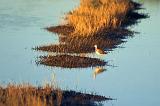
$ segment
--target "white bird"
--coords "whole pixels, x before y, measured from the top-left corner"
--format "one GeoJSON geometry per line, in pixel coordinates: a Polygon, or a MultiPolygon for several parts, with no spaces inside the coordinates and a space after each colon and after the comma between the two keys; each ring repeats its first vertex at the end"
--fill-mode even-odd
{"type": "Polygon", "coordinates": [[[96,54],[100,55],[105,54],[107,54],[107,52],[101,49],[97,48],[97,45],[94,45],[96,54]]]}

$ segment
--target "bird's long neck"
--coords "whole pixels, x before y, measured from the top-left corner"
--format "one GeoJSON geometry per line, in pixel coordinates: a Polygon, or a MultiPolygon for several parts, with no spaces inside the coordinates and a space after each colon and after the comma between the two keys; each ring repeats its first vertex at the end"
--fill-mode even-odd
{"type": "Polygon", "coordinates": [[[95,50],[97,50],[97,46],[95,46],[95,50]]]}

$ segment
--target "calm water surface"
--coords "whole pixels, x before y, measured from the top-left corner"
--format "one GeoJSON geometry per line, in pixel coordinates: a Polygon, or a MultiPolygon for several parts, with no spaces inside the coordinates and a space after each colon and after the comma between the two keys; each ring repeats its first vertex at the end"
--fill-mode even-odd
{"type": "Polygon", "coordinates": [[[109,62],[109,64],[117,66],[118,67],[112,67],[106,66],[107,71],[106,71],[101,74],[97,75],[96,80],[94,77],[94,72],[95,68],[75,69],[51,68],[43,66],[39,66],[37,67],[35,63],[36,57],[45,53],[34,51],[30,48],[37,46],[53,43],[58,43],[58,37],[54,34],[48,32],[43,29],[45,27],[58,24],[62,22],[62,19],[65,13],[66,12],[74,8],[79,3],[75,0],[68,1],[63,0],[7,0],[0,0],[0,83],[5,84],[12,82],[20,83],[27,82],[36,85],[42,84],[54,80],[57,85],[63,89],[70,89],[78,91],[89,92],[95,92],[98,94],[106,96],[110,96],[117,99],[116,101],[112,101],[104,103],[105,106],[159,106],[160,102],[160,57],[160,36],[160,32],[159,28],[160,22],[159,20],[160,16],[160,0],[149,0],[144,1],[144,7],[147,9],[140,11],[142,12],[149,13],[150,17],[141,21],[141,22],[134,26],[129,28],[134,31],[140,32],[140,34],[135,34],[135,37],[129,38],[127,43],[120,45],[125,48],[118,48],[113,51],[106,56],[101,58],[109,62]]]}

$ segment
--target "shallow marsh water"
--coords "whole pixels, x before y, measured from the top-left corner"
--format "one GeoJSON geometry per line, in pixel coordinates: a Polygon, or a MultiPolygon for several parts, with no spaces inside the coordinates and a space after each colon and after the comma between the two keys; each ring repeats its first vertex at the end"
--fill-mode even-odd
{"type": "MultiPolygon", "coordinates": [[[[106,96],[110,96],[118,100],[107,102],[103,105],[110,106],[123,106],[127,105],[134,106],[152,106],[150,105],[158,106],[160,103],[160,82],[160,54],[160,35],[159,27],[160,23],[159,21],[160,15],[160,0],[149,0],[144,1],[144,6],[145,10],[142,10],[142,12],[149,13],[150,18],[145,19],[136,25],[132,26],[130,29],[134,31],[140,32],[140,34],[135,34],[135,37],[127,39],[127,43],[120,45],[125,48],[118,48],[111,52],[107,55],[99,58],[109,61],[109,64],[113,65],[118,67],[112,67],[108,66],[102,67],[108,70],[98,74],[94,79],[94,73],[96,68],[69,69],[57,68],[51,68],[43,66],[36,66],[35,61],[37,56],[45,53],[34,51],[30,48],[44,44],[57,43],[59,38],[54,34],[50,33],[43,29],[45,27],[59,24],[62,18],[66,12],[74,8],[78,4],[76,0],[71,0],[70,2],[63,0],[55,1],[57,0],[28,0],[30,1],[22,0],[1,0],[0,3],[0,74],[0,83],[5,84],[12,82],[19,83],[28,82],[35,85],[40,85],[47,82],[54,80],[59,87],[63,89],[70,89],[78,91],[87,92],[95,92],[98,94],[106,96]]],[[[91,54],[92,57],[99,57],[94,54],[91,54]]]]}

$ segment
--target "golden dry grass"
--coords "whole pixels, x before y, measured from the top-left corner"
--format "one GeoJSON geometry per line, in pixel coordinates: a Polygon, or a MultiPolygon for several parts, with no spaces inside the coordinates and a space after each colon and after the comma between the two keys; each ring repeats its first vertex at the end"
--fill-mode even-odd
{"type": "Polygon", "coordinates": [[[126,28],[129,26],[137,24],[139,21],[139,19],[147,18],[147,14],[138,13],[137,9],[138,10],[142,8],[142,5],[138,3],[134,2],[130,0],[81,0],[80,6],[75,9],[69,13],[68,12],[66,20],[67,24],[57,26],[47,27],[46,29],[51,32],[53,32],[59,35],[59,44],[54,44],[43,46],[36,47],[35,50],[47,51],[51,52],[64,53],[91,53],[95,51],[94,48],[94,44],[98,45],[99,48],[109,50],[116,48],[119,45],[125,41],[123,40],[134,35],[134,32],[126,28]]]}
{"type": "MultiPolygon", "coordinates": [[[[54,106],[53,99],[52,101],[52,96],[50,95],[52,91],[52,87],[48,86],[46,86],[42,88],[37,88],[27,84],[22,84],[24,85],[8,85],[6,88],[0,87],[0,106],[52,106],[50,105],[54,106]]],[[[58,98],[57,101],[61,101],[59,99],[61,98],[58,98]]],[[[59,103],[61,102],[56,102],[59,103]]],[[[61,97],[60,95],[59,97],[61,97]]],[[[60,93],[60,90],[59,91],[60,93]]],[[[62,92],[61,93],[62,95],[62,92]]]]}
{"type": "Polygon", "coordinates": [[[74,33],[73,31],[72,35],[81,35],[83,36],[92,35],[97,32],[104,28],[113,29],[119,28],[126,17],[126,14],[133,8],[132,3],[128,0],[80,0],[80,6],[75,9],[68,14],[67,13],[66,20],[67,24],[68,24],[74,27],[74,33]]]}
{"type": "Polygon", "coordinates": [[[100,102],[108,100],[113,100],[112,98],[98,95],[82,93],[81,92],[69,91],[60,90],[60,89],[52,87],[53,86],[48,85],[41,87],[35,87],[31,85],[27,84],[21,84],[17,85],[13,84],[9,84],[9,85],[5,87],[0,85],[0,106],[92,106],[92,105],[96,106],[96,103],[94,102],[100,102]]]}

